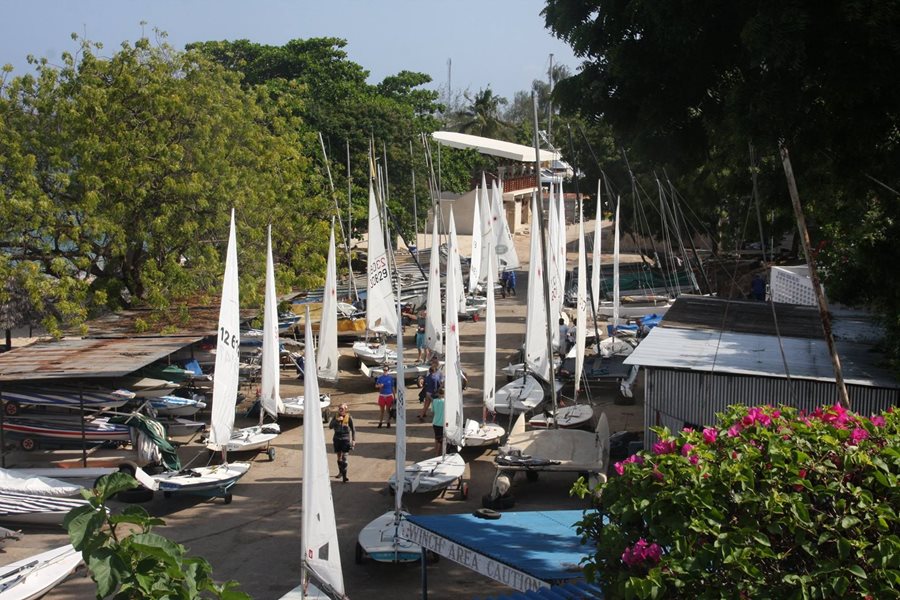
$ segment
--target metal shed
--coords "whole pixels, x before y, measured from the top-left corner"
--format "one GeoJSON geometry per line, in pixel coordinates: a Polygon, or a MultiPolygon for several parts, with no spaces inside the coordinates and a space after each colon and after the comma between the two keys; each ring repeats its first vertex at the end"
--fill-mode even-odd
{"type": "MultiPolygon", "coordinates": [[[[812,307],[783,306],[779,318],[780,337],[774,334],[772,309],[765,303],[736,303],[723,300],[693,298],[687,301],[691,305],[676,311],[680,298],[664,319],[625,361],[643,367],[644,397],[644,445],[648,448],[657,440],[650,427],[663,426],[675,432],[688,425],[697,427],[714,424],[716,414],[731,405],[785,404],[806,410],[837,401],[837,391],[830,357],[817,320],[811,318],[812,307]]],[[[880,366],[882,357],[873,351],[871,344],[836,341],[853,410],[866,416],[900,404],[900,384],[890,372],[880,366]]],[[[858,339],[851,324],[836,324],[836,329],[848,331],[845,339],[858,339]]]]}

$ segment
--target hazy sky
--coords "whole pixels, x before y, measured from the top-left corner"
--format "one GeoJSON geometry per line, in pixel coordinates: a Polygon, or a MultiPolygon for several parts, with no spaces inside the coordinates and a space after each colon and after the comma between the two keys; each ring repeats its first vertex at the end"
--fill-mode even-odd
{"type": "Polygon", "coordinates": [[[330,36],[348,39],[348,57],[370,71],[370,84],[403,70],[425,72],[434,79],[430,87],[447,89],[448,59],[452,60],[451,81],[453,89],[475,91],[490,85],[495,92],[511,100],[516,91],[529,89],[533,79],[546,79],[550,53],[555,64],[562,63],[575,72],[578,62],[568,46],[551,35],[543,26],[542,0],[274,0],[8,0],[0,5],[0,64],[11,63],[18,75],[29,69],[25,56],[46,57],[56,65],[62,52],[78,49],[70,34],[74,32],[104,44],[103,54],[112,55],[123,41],[131,42],[156,28],[168,33],[168,42],[179,50],[192,41],[248,39],[263,44],[280,45],[291,39],[330,36]]]}

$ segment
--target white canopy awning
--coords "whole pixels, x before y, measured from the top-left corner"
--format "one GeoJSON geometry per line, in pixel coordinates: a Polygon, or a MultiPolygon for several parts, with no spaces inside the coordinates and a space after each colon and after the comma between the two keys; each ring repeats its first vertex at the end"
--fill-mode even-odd
{"type": "MultiPolygon", "coordinates": [[[[437,142],[445,146],[460,149],[473,149],[481,153],[526,163],[533,163],[535,159],[535,152],[533,147],[499,140],[455,132],[437,131],[431,135],[437,142]]],[[[544,150],[540,150],[540,162],[556,161],[560,159],[560,153],[544,150]]]]}

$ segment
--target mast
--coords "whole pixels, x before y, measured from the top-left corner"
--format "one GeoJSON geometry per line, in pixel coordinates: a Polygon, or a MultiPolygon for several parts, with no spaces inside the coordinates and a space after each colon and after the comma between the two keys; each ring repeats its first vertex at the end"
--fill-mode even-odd
{"type": "MultiPolygon", "coordinates": [[[[346,249],[350,265],[350,269],[348,277],[350,283],[349,287],[352,291],[356,300],[359,301],[359,295],[352,269],[352,261],[350,257],[348,237],[352,234],[352,182],[350,164],[350,149],[349,140],[346,140],[347,178],[348,194],[347,198],[348,202],[348,215],[347,230],[348,236],[344,238],[348,245],[346,249]]],[[[337,219],[340,221],[340,217],[337,219]]],[[[343,228],[342,233],[343,236],[343,228]]]]}
{"type": "MultiPolygon", "coordinates": [[[[328,157],[326,152],[322,134],[318,131],[318,135],[323,156],[323,161],[325,165],[332,197],[335,205],[336,215],[340,215],[340,210],[331,173],[328,157]]],[[[349,279],[353,283],[353,277],[352,262],[349,245],[349,237],[344,230],[342,221],[338,219],[341,229],[341,233],[344,243],[348,266],[349,279]]],[[[349,188],[349,145],[348,147],[348,190],[349,188]]],[[[349,190],[348,192],[348,203],[349,201],[349,190]]],[[[354,285],[351,282],[351,287],[354,285]]]]}
{"type": "MultiPolygon", "coordinates": [[[[535,171],[537,179],[537,202],[538,208],[537,215],[540,233],[540,243],[542,257],[547,257],[546,227],[543,216],[543,204],[542,187],[540,181],[540,152],[538,136],[537,99],[533,91],[532,96],[534,127],[535,171]]],[[[552,345],[552,332],[549,314],[551,303],[548,277],[544,276],[543,281],[544,302],[548,315],[546,322],[547,349],[549,360],[549,367],[550,379],[549,383],[552,409],[554,416],[557,411],[557,397],[554,383],[555,379],[552,345]]],[[[549,262],[544,258],[545,272],[549,262]]],[[[558,428],[558,424],[554,418],[554,428],[558,428]]]]}

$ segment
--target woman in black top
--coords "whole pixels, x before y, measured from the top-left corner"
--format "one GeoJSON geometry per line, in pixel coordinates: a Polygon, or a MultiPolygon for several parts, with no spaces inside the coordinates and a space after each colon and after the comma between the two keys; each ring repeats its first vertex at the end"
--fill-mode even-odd
{"type": "Polygon", "coordinates": [[[342,478],[343,482],[348,482],[347,470],[348,466],[347,455],[353,448],[355,444],[355,428],[346,403],[340,405],[338,409],[338,414],[331,419],[329,427],[334,430],[333,444],[337,457],[337,461],[339,469],[339,474],[334,477],[338,478],[342,478]]]}

